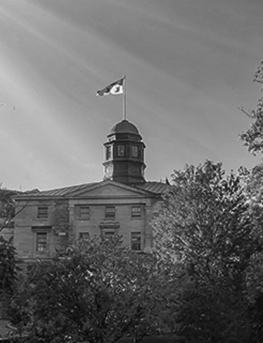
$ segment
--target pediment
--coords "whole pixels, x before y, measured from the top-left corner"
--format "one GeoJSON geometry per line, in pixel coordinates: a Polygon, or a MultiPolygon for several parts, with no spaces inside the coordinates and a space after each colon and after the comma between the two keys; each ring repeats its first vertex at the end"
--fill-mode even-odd
{"type": "Polygon", "coordinates": [[[105,180],[107,181],[99,182],[86,189],[77,190],[69,194],[68,193],[68,197],[73,198],[79,198],[79,197],[83,198],[87,197],[88,198],[131,198],[137,197],[141,198],[146,196],[149,197],[149,192],[142,190],[138,189],[134,187],[118,183],[110,180],[105,180]]]}

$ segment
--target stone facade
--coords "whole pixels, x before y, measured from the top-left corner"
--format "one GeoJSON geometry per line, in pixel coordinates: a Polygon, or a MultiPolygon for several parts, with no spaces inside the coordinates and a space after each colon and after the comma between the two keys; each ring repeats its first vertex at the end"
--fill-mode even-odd
{"type": "Polygon", "coordinates": [[[100,182],[85,184],[38,192],[27,192],[16,196],[18,214],[15,218],[14,237],[14,245],[21,261],[31,261],[38,258],[45,259],[52,258],[57,250],[64,250],[71,243],[79,239],[87,239],[96,235],[108,238],[116,234],[121,235],[125,244],[134,250],[147,252],[151,251],[153,243],[150,221],[161,200],[162,193],[167,189],[168,185],[160,182],[147,182],[144,178],[144,144],[137,128],[125,119],[115,125],[108,136],[108,142],[105,143],[104,180],[100,182]]]}
{"type": "MultiPolygon", "coordinates": [[[[122,184],[109,180],[96,183],[69,187],[58,190],[42,192],[32,195],[28,194],[17,197],[18,209],[27,203],[23,211],[18,214],[15,220],[14,242],[19,258],[25,261],[33,260],[37,258],[46,259],[51,258],[57,250],[63,250],[73,241],[90,237],[101,236],[109,237],[115,234],[121,235],[125,244],[134,250],[149,252],[152,247],[152,235],[150,223],[154,212],[158,207],[161,193],[156,193],[122,184]]],[[[148,187],[164,189],[166,184],[152,183],[148,187]]]]}

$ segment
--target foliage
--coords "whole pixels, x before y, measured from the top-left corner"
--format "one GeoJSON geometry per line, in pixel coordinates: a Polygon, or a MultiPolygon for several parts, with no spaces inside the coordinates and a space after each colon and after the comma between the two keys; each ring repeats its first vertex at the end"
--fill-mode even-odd
{"type": "Polygon", "coordinates": [[[253,233],[254,237],[258,240],[259,245],[263,245],[263,232],[262,228],[263,216],[263,172],[263,164],[261,163],[252,168],[250,171],[244,168],[240,168],[240,176],[242,181],[243,187],[244,196],[246,197],[248,206],[249,215],[253,223],[253,233]]]}
{"type": "MultiPolygon", "coordinates": [[[[248,150],[254,154],[258,153],[258,152],[262,153],[263,149],[263,98],[260,98],[257,105],[256,109],[247,112],[243,109],[240,109],[252,119],[252,123],[249,129],[248,129],[239,136],[243,142],[245,146],[247,146],[248,150]]],[[[262,61],[256,72],[254,76],[254,81],[262,85],[263,83],[263,61],[262,61]]]]}
{"type": "Polygon", "coordinates": [[[249,206],[249,213],[250,217],[253,222],[253,235],[258,242],[257,248],[250,258],[249,263],[246,269],[246,279],[245,281],[247,298],[249,302],[249,315],[251,326],[253,329],[253,334],[251,338],[251,342],[256,342],[260,341],[260,337],[263,337],[263,271],[262,267],[263,261],[263,232],[262,228],[263,216],[262,206],[263,200],[263,165],[259,164],[254,167],[250,171],[246,170],[242,170],[242,177],[244,184],[244,193],[247,199],[249,206]]]}
{"type": "Polygon", "coordinates": [[[12,236],[8,235],[10,238],[5,237],[1,236],[1,232],[6,228],[9,229],[12,223],[11,222],[15,215],[15,203],[13,199],[13,195],[17,192],[1,188],[3,187],[0,184],[0,297],[1,305],[5,308],[8,306],[10,298],[14,290],[17,276],[18,269],[16,263],[16,253],[12,243],[12,236]]]}
{"type": "Polygon", "coordinates": [[[10,224],[15,215],[15,202],[12,196],[16,194],[16,191],[5,189],[0,186],[0,218],[2,218],[2,222],[0,224],[0,232],[5,228],[10,226],[10,224]]]}
{"type": "Polygon", "coordinates": [[[27,333],[32,342],[60,342],[87,341],[91,343],[102,342],[114,342],[128,333],[136,337],[155,323],[151,314],[151,310],[159,307],[161,286],[158,268],[155,257],[151,255],[140,254],[130,251],[127,247],[123,246],[120,238],[108,241],[95,238],[71,247],[63,257],[58,257],[50,263],[39,262],[32,266],[25,280],[21,285],[13,299],[9,312],[13,323],[21,328],[26,325],[27,333]]]}
{"type": "Polygon", "coordinates": [[[263,335],[263,271],[262,267],[263,263],[263,251],[257,252],[251,256],[250,262],[246,271],[246,278],[247,296],[250,303],[249,312],[250,317],[251,325],[253,329],[253,334],[251,338],[251,342],[258,342],[262,339],[263,335]]]}
{"type": "Polygon", "coordinates": [[[251,256],[248,267],[246,271],[246,282],[248,294],[249,301],[253,304],[255,303],[257,298],[261,298],[263,295],[263,267],[262,269],[263,261],[263,255],[262,251],[256,253],[251,256]]]}
{"type": "MultiPolygon", "coordinates": [[[[30,200],[30,199],[25,203],[21,206],[19,210],[16,210],[16,202],[14,198],[15,195],[21,194],[21,192],[4,188],[3,189],[2,184],[0,184],[0,234],[4,229],[8,229],[13,227],[13,220],[18,214],[24,210],[24,209],[28,204],[30,200]]],[[[28,193],[32,193],[40,192],[36,189],[35,189],[31,191],[24,192],[24,194],[28,193]]]]}
{"type": "Polygon", "coordinates": [[[247,342],[249,335],[249,326],[246,316],[247,302],[243,294],[244,290],[243,284],[245,272],[249,259],[255,248],[255,242],[252,235],[252,222],[249,215],[247,199],[244,195],[242,185],[239,177],[232,174],[226,178],[221,164],[216,164],[209,161],[196,167],[187,165],[184,171],[175,171],[173,177],[173,185],[165,195],[162,209],[153,224],[156,247],[163,260],[172,261],[177,268],[177,282],[174,288],[176,295],[177,301],[174,307],[174,317],[180,331],[189,341],[198,342],[247,342]]]}
{"type": "Polygon", "coordinates": [[[7,295],[12,293],[14,289],[16,278],[17,277],[16,256],[15,249],[11,243],[11,242],[6,240],[0,236],[0,293],[7,295]]]}

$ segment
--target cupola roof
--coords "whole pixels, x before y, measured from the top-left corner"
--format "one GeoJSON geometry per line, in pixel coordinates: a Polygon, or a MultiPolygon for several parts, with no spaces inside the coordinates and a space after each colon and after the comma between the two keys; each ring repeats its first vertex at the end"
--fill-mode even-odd
{"type": "Polygon", "coordinates": [[[139,135],[139,131],[136,126],[125,119],[120,122],[114,125],[112,129],[110,134],[119,133],[128,133],[135,134],[139,135]]]}

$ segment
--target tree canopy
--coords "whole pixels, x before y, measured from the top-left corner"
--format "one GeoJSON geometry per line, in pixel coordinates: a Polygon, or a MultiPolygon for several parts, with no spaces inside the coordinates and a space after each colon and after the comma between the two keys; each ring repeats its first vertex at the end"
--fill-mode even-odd
{"type": "Polygon", "coordinates": [[[13,291],[15,286],[15,283],[17,276],[16,255],[15,249],[12,244],[8,241],[1,237],[0,238],[0,295],[2,294],[3,298],[4,296],[12,294],[13,291]]]}
{"type": "Polygon", "coordinates": [[[12,236],[8,240],[1,236],[1,231],[6,228],[10,228],[12,220],[15,215],[15,203],[13,197],[16,193],[16,191],[5,189],[0,186],[0,243],[0,291],[2,298],[6,298],[6,296],[12,294],[14,288],[17,275],[16,256],[15,250],[12,244],[12,236]]]}
{"type": "Polygon", "coordinates": [[[164,195],[162,204],[152,223],[154,238],[154,251],[150,254],[137,253],[124,246],[120,237],[113,240],[107,240],[97,237],[72,245],[64,252],[48,263],[41,261],[33,264],[22,282],[20,281],[9,308],[9,314],[13,324],[24,330],[30,342],[68,342],[113,343],[129,333],[137,342],[146,334],[165,327],[184,337],[189,342],[258,343],[263,333],[262,322],[263,318],[262,227],[262,166],[256,166],[251,171],[241,168],[237,174],[232,173],[226,175],[221,164],[207,161],[200,166],[186,166],[184,170],[174,171],[172,184],[164,195]]]}
{"type": "MultiPolygon", "coordinates": [[[[252,120],[250,127],[240,135],[240,137],[244,144],[248,149],[248,150],[254,154],[261,153],[263,152],[263,98],[260,98],[256,107],[256,108],[250,111],[246,111],[242,108],[241,110],[249,116],[252,120]]],[[[263,84],[263,60],[259,66],[254,76],[254,81],[261,85],[263,84]]]]}
{"type": "Polygon", "coordinates": [[[26,326],[28,337],[34,342],[74,342],[88,341],[92,343],[102,342],[113,343],[128,333],[137,338],[144,335],[146,330],[153,328],[156,320],[152,314],[160,302],[160,294],[161,286],[160,281],[157,277],[159,273],[155,257],[150,255],[136,253],[123,246],[121,239],[105,240],[96,238],[80,243],[68,249],[67,254],[57,258],[48,263],[37,263],[33,265],[27,277],[13,298],[9,313],[12,319],[13,324],[20,326],[26,326]]]}
{"type": "Polygon", "coordinates": [[[0,216],[1,220],[0,227],[0,232],[5,228],[9,227],[11,222],[15,215],[15,202],[13,198],[13,196],[18,192],[7,189],[2,188],[2,186],[0,186],[0,216]]]}
{"type": "Polygon", "coordinates": [[[164,197],[163,207],[153,223],[156,249],[164,260],[173,260],[177,270],[177,283],[176,291],[178,300],[173,312],[175,322],[180,331],[189,341],[198,342],[237,342],[248,342],[250,333],[246,316],[248,304],[243,294],[245,289],[244,284],[245,271],[256,244],[253,235],[253,225],[249,212],[249,205],[243,190],[241,178],[232,173],[226,177],[221,164],[216,164],[209,161],[196,167],[188,166],[182,171],[175,171],[173,175],[173,184],[164,197]]]}

